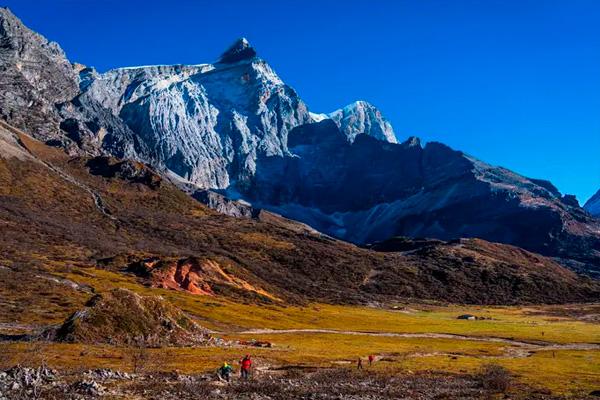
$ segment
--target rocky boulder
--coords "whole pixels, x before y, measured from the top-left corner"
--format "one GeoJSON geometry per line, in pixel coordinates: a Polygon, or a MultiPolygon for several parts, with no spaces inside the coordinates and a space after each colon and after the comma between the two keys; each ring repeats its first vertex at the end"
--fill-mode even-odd
{"type": "Polygon", "coordinates": [[[162,178],[153,171],[147,166],[140,162],[129,160],[119,160],[109,157],[98,156],[90,159],[85,163],[92,175],[99,175],[108,178],[117,178],[134,183],[139,183],[156,190],[161,184],[162,178]]]}

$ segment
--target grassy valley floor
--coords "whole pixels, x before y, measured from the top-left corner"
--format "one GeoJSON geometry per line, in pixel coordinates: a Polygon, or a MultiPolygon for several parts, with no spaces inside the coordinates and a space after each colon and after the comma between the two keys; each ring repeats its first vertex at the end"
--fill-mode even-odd
{"type": "MultiPolygon", "coordinates": [[[[17,364],[46,364],[59,370],[75,372],[96,368],[108,368],[124,371],[143,368],[146,373],[167,373],[177,371],[182,374],[196,374],[212,372],[225,360],[237,366],[237,360],[247,352],[255,356],[255,376],[275,374],[284,370],[355,369],[357,358],[362,357],[368,373],[409,376],[427,373],[475,374],[486,364],[496,364],[507,368],[518,383],[565,396],[583,396],[600,389],[600,305],[531,306],[527,307],[488,307],[430,304],[397,304],[383,308],[375,304],[371,306],[348,306],[321,304],[291,305],[238,303],[218,297],[197,296],[178,291],[148,288],[139,284],[133,276],[95,268],[75,267],[53,275],[59,281],[81,289],[63,298],[50,292],[35,297],[40,304],[32,303],[18,314],[7,312],[1,314],[0,327],[5,334],[26,333],[41,327],[49,321],[59,323],[81,305],[76,303],[92,296],[81,291],[91,289],[100,293],[116,287],[125,287],[142,294],[160,294],[231,345],[223,347],[172,347],[147,349],[142,360],[135,356],[136,349],[113,346],[39,342],[0,341],[2,370],[17,364]],[[255,340],[272,343],[270,348],[241,346],[237,342],[255,340]],[[481,318],[477,320],[459,320],[456,316],[469,313],[481,318]],[[370,354],[375,355],[375,363],[369,367],[365,358],[370,354]]],[[[4,291],[4,306],[10,303],[4,291]]]]}

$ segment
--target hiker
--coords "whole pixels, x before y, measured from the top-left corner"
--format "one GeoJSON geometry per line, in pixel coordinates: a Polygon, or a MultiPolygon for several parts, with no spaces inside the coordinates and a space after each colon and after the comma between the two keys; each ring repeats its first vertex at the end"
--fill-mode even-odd
{"type": "Polygon", "coordinates": [[[226,362],[224,362],[222,366],[219,368],[218,373],[220,378],[228,382],[230,381],[230,376],[233,371],[233,368],[226,362]]]}
{"type": "Polygon", "coordinates": [[[359,356],[357,364],[357,369],[363,370],[361,369],[363,369],[362,360],[359,356]]]}
{"type": "Polygon", "coordinates": [[[246,355],[240,362],[241,366],[241,371],[240,369],[241,377],[244,379],[249,379],[249,372],[252,365],[252,361],[250,357],[250,355],[246,355]]]}
{"type": "Polygon", "coordinates": [[[374,360],[374,356],[372,354],[368,356],[369,367],[370,366],[371,366],[374,360]]]}

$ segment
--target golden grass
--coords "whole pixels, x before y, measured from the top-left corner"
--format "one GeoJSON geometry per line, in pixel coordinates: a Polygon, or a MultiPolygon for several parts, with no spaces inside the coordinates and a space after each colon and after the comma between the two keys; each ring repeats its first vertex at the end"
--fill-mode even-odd
{"type": "Polygon", "coordinates": [[[295,248],[294,244],[289,242],[278,240],[266,234],[258,232],[239,233],[238,236],[245,242],[250,244],[273,248],[286,250],[290,250],[295,248]]]}
{"type": "Polygon", "coordinates": [[[459,357],[455,359],[442,356],[437,356],[417,358],[407,358],[396,363],[401,367],[412,371],[437,370],[454,372],[458,371],[471,373],[479,370],[483,364],[491,362],[507,367],[521,382],[537,387],[543,387],[549,389],[554,393],[571,395],[578,394],[585,394],[598,389],[600,380],[600,351],[582,351],[563,350],[559,351],[538,351],[530,357],[520,358],[500,358],[491,360],[472,357],[459,357]]]}
{"type": "MultiPolygon", "coordinates": [[[[522,382],[537,387],[544,387],[557,394],[578,394],[587,393],[597,388],[600,371],[600,351],[540,351],[527,358],[504,358],[501,346],[488,343],[438,339],[392,338],[373,338],[349,335],[297,334],[282,334],[272,338],[277,346],[272,349],[224,348],[209,347],[203,348],[173,348],[151,349],[147,367],[149,371],[192,373],[201,373],[213,371],[224,361],[236,364],[243,354],[252,353],[258,367],[269,365],[305,365],[327,367],[337,366],[353,368],[358,357],[375,354],[383,358],[372,367],[378,370],[411,373],[422,371],[442,371],[466,373],[476,373],[484,364],[495,363],[506,367],[522,382]]],[[[34,363],[42,361],[55,368],[72,371],[77,371],[95,368],[109,368],[132,371],[131,352],[126,348],[72,344],[47,343],[37,346],[26,343],[1,343],[3,357],[0,365],[3,368],[18,362],[26,364],[32,361],[32,353],[36,354],[34,363]]]]}
{"type": "MultiPolygon", "coordinates": [[[[55,275],[94,287],[97,293],[107,291],[115,287],[124,287],[142,294],[159,294],[198,320],[203,326],[223,332],[222,336],[230,340],[254,338],[274,342],[273,349],[243,348],[172,348],[152,350],[153,368],[164,371],[178,370],[189,374],[214,370],[223,360],[234,361],[247,352],[252,352],[260,363],[274,365],[353,366],[357,357],[375,353],[383,358],[374,368],[409,371],[440,370],[456,372],[474,372],[484,364],[492,362],[505,366],[523,382],[551,389],[555,393],[578,394],[597,389],[600,381],[600,351],[578,351],[574,350],[538,351],[529,357],[515,358],[506,350],[509,345],[503,343],[454,339],[372,336],[335,333],[289,333],[243,334],[239,332],[252,329],[326,329],[342,331],[409,333],[445,333],[477,337],[498,337],[526,341],[541,341],[560,343],[600,343],[600,325],[576,320],[568,316],[556,317],[544,312],[549,307],[501,307],[413,305],[387,310],[366,307],[317,304],[302,306],[242,304],[218,297],[195,296],[182,292],[144,287],[133,276],[95,268],[73,266],[55,275]],[[492,319],[473,321],[456,320],[457,315],[470,313],[492,319]]],[[[128,350],[105,346],[93,346],[58,344],[45,344],[43,353],[51,366],[70,369],[103,367],[121,369],[129,369],[128,350]]],[[[3,344],[4,352],[11,354],[6,360],[14,360],[28,353],[22,343],[3,344]]],[[[58,319],[59,310],[53,310],[53,320],[58,319]]]]}
{"type": "Polygon", "coordinates": [[[333,362],[347,361],[354,364],[358,357],[365,357],[371,354],[392,358],[404,358],[411,354],[446,353],[465,355],[476,357],[485,356],[489,357],[502,355],[502,344],[473,341],[461,341],[449,339],[425,338],[408,338],[338,334],[308,333],[291,333],[289,334],[279,334],[228,336],[230,338],[248,339],[253,338],[269,341],[276,344],[277,359],[284,364],[306,364],[329,365],[333,362]]]}
{"type": "Polygon", "coordinates": [[[559,343],[600,343],[600,325],[566,318],[559,318],[543,315],[527,315],[529,310],[543,311],[544,307],[514,307],[464,306],[434,306],[414,305],[405,310],[387,310],[357,306],[344,306],[321,304],[312,304],[305,307],[296,306],[241,304],[221,298],[196,296],[170,290],[146,288],[138,284],[135,277],[98,269],[76,269],[62,275],[70,280],[91,285],[98,291],[105,291],[117,287],[124,287],[142,294],[160,294],[184,310],[202,319],[207,327],[214,329],[243,330],[255,328],[284,329],[326,329],[377,332],[414,333],[444,333],[475,336],[490,336],[522,340],[540,340],[559,343]],[[457,315],[470,313],[492,319],[474,321],[456,320],[457,315]]]}

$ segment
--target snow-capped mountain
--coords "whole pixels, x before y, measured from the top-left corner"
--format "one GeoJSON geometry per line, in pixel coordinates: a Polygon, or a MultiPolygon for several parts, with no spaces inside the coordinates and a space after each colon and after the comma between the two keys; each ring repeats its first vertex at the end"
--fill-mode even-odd
{"type": "Polygon", "coordinates": [[[446,239],[464,236],[473,236],[519,246],[563,259],[572,268],[593,271],[600,267],[600,225],[569,196],[562,196],[550,182],[526,178],[505,169],[493,167],[439,143],[422,144],[415,137],[398,144],[392,127],[375,107],[361,100],[329,114],[312,113],[299,95],[272,70],[245,38],[235,42],[214,64],[151,66],[121,68],[102,73],[85,66],[69,63],[61,49],[28,29],[9,11],[0,7],[0,82],[6,90],[0,93],[0,114],[2,118],[48,143],[68,149],[72,154],[105,154],[144,161],[183,186],[215,190],[234,199],[240,199],[309,224],[327,234],[358,243],[382,240],[394,235],[427,236],[446,239]]]}
{"type": "MultiPolygon", "coordinates": [[[[129,129],[135,133],[142,146],[136,155],[156,166],[173,172],[185,180],[202,188],[225,189],[235,185],[246,185],[255,172],[257,156],[283,155],[287,153],[287,135],[292,128],[314,121],[306,105],[292,88],[285,84],[265,61],[257,57],[256,52],[246,39],[239,39],[225,52],[216,63],[187,66],[153,66],[121,68],[101,74],[86,68],[80,72],[80,84],[82,91],[79,101],[85,107],[97,103],[122,120],[129,129]]],[[[353,140],[359,131],[384,139],[384,131],[389,134],[391,129],[378,110],[365,102],[359,102],[355,108],[345,109],[344,118],[338,121],[346,130],[349,140],[353,140]]]]}
{"type": "Polygon", "coordinates": [[[585,203],[584,208],[585,209],[591,214],[597,217],[600,217],[600,190],[597,192],[585,203]]]}
{"type": "Polygon", "coordinates": [[[140,155],[156,166],[169,170],[199,187],[224,189],[236,182],[245,182],[254,173],[256,155],[283,155],[286,151],[287,133],[294,127],[311,121],[306,106],[291,87],[287,86],[275,73],[267,63],[257,57],[254,50],[245,39],[241,39],[228,49],[216,63],[191,66],[158,66],[123,68],[100,74],[87,72],[81,78],[83,93],[87,98],[97,102],[117,116],[132,130],[148,149],[148,153],[140,155]]]}

